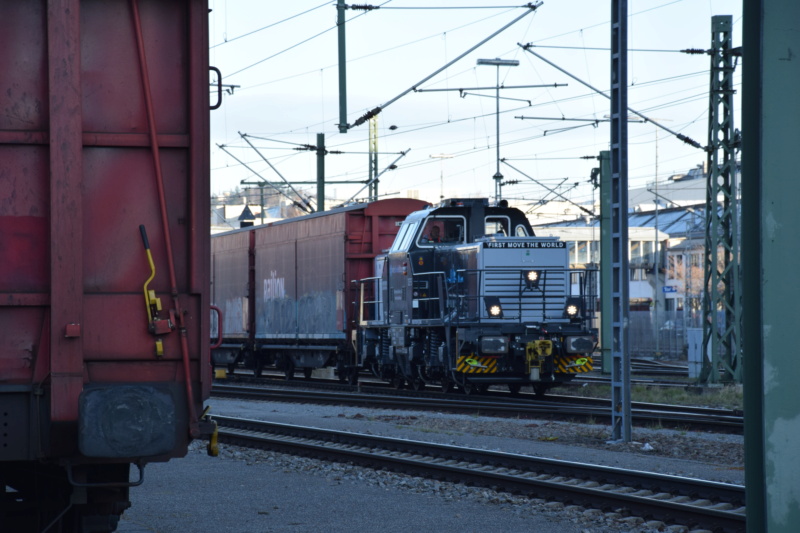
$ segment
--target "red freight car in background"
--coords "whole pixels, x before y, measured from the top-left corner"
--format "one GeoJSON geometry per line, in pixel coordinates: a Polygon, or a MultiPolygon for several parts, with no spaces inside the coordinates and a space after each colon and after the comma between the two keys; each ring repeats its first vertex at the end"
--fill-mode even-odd
{"type": "Polygon", "coordinates": [[[427,206],[426,202],[410,199],[385,199],[212,236],[212,302],[224,311],[224,342],[212,354],[214,365],[232,367],[242,361],[259,375],[265,365],[275,365],[289,377],[300,368],[308,378],[314,368],[337,367],[340,379],[356,378],[352,331],[355,327],[354,302],[358,301],[358,285],[350,282],[372,276],[375,256],[389,248],[406,216],[427,206]]]}
{"type": "Polygon", "coordinates": [[[120,513],[128,506],[128,487],[140,481],[129,467],[185,455],[189,441],[206,426],[199,418],[210,389],[208,271],[209,120],[207,2],[203,0],[3,1],[0,10],[0,68],[4,73],[0,80],[0,530],[18,532],[113,532],[120,513]]]}

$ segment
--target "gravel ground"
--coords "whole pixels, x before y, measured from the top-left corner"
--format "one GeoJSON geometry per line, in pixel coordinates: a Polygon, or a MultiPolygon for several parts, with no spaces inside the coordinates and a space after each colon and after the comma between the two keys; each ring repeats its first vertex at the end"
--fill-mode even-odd
{"type": "Polygon", "coordinates": [[[522,419],[514,419],[425,412],[415,412],[342,406],[328,406],[214,399],[210,401],[212,414],[236,416],[287,423],[436,442],[567,460],[614,466],[623,465],[635,469],[740,484],[744,484],[744,444],[742,436],[666,429],[634,428],[632,443],[609,443],[611,433],[609,425],[522,419]]]}
{"type": "MultiPolygon", "coordinates": [[[[123,515],[120,533],[173,532],[257,533],[276,532],[435,531],[442,533],[545,531],[570,533],[653,532],[686,532],[685,528],[610,512],[515,496],[486,489],[286,455],[222,445],[219,459],[205,457],[204,443],[195,443],[186,459],[149,466],[144,487],[132,490],[133,507],[123,515]]],[[[503,419],[451,414],[233,400],[211,399],[212,413],[443,443],[614,466],[743,484],[743,437],[657,429],[633,429],[636,442],[625,444],[609,443],[609,426],[547,421],[503,419]]]]}

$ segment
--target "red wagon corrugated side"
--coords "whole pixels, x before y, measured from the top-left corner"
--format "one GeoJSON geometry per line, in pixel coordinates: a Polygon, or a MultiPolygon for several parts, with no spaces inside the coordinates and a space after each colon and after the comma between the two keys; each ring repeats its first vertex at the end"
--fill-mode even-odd
{"type": "Polygon", "coordinates": [[[82,0],[33,0],[0,4],[0,70],[0,216],[0,522],[4,531],[41,531],[55,519],[52,531],[113,531],[120,512],[128,506],[129,466],[183,455],[203,424],[198,418],[210,389],[208,287],[209,87],[207,2],[198,0],[82,0]]]}
{"type": "Polygon", "coordinates": [[[213,353],[215,365],[233,367],[239,360],[254,368],[257,376],[266,365],[275,365],[289,377],[299,368],[309,377],[314,368],[337,367],[340,378],[354,377],[357,365],[352,342],[358,286],[350,282],[372,275],[374,257],[389,248],[406,216],[427,206],[427,202],[411,199],[385,199],[366,204],[360,204],[212,236],[212,284],[213,302],[223,309],[225,343],[213,353]]]}

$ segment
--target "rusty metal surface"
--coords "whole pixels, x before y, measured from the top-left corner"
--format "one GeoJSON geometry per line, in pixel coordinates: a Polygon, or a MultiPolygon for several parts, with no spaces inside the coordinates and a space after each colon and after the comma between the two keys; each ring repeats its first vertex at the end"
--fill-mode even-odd
{"type": "Polygon", "coordinates": [[[195,0],[168,2],[142,0],[138,2],[165,196],[168,228],[162,223],[147,114],[131,4],[126,0],[103,2],[62,0],[1,3],[0,31],[4,35],[0,64],[7,74],[0,79],[0,340],[0,397],[4,387],[43,383],[48,390],[53,421],[74,422],[78,411],[78,395],[89,382],[185,381],[178,331],[163,336],[165,356],[157,361],[141,289],[150,272],[138,230],[140,223],[147,227],[157,274],[150,286],[164,303],[165,315],[172,304],[164,230],[170,233],[178,297],[184,318],[195,402],[199,405],[210,389],[208,291],[208,127],[207,2],[195,0]]]}
{"type": "Polygon", "coordinates": [[[390,247],[402,221],[409,213],[426,207],[426,202],[409,199],[388,199],[366,204],[362,204],[218,235],[212,238],[212,256],[214,287],[214,303],[227,311],[225,337],[231,340],[245,340],[253,330],[255,339],[267,340],[344,341],[353,325],[353,303],[356,299],[356,286],[350,281],[371,276],[374,256],[390,247]],[[255,258],[252,294],[247,294],[245,240],[247,234],[254,234],[253,254],[255,258]],[[255,315],[249,317],[248,302],[255,315]]]}

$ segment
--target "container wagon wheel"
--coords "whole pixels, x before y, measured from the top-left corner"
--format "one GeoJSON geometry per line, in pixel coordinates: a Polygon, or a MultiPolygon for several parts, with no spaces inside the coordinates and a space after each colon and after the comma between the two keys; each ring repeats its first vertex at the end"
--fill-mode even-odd
{"type": "Polygon", "coordinates": [[[287,356],[284,359],[283,369],[284,371],[284,380],[292,380],[294,377],[295,365],[291,358],[287,356]]]}
{"type": "Polygon", "coordinates": [[[310,380],[312,376],[313,370],[313,368],[309,367],[303,367],[303,373],[304,377],[306,380],[310,380]]]}

